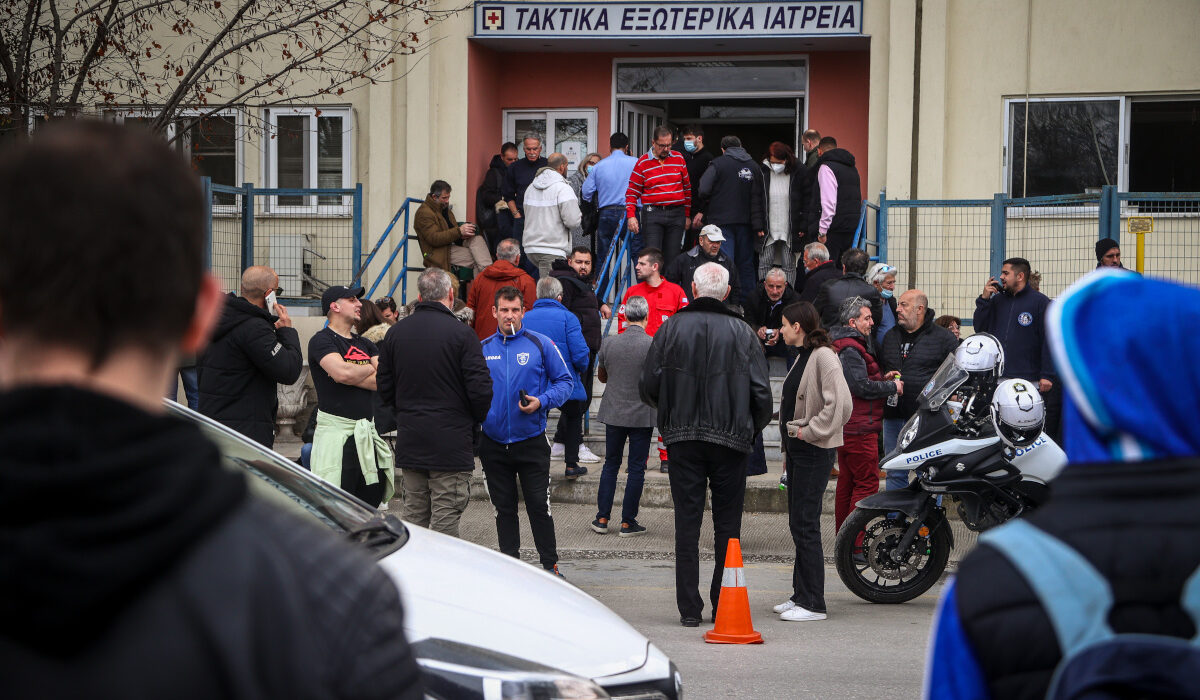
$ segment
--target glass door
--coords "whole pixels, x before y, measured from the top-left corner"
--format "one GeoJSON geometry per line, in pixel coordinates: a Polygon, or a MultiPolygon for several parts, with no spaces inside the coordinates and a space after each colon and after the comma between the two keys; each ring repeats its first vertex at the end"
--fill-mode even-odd
{"type": "Polygon", "coordinates": [[[630,141],[630,153],[637,157],[649,151],[653,137],[654,130],[666,122],[666,110],[659,108],[623,100],[620,104],[620,123],[630,141]]]}
{"type": "Polygon", "coordinates": [[[555,152],[563,153],[568,158],[568,173],[573,172],[588,154],[596,151],[596,110],[506,110],[504,114],[504,138],[517,144],[518,148],[522,147],[521,141],[530,135],[543,140],[543,157],[555,152]]]}

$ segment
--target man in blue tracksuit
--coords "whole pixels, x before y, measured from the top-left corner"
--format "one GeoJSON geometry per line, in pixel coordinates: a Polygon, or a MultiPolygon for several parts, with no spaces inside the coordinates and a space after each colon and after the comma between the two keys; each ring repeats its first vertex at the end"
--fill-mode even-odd
{"type": "Polygon", "coordinates": [[[492,309],[499,331],[482,342],[482,349],[493,383],[493,399],[483,426],[479,452],[489,495],[495,510],[499,549],[503,553],[519,559],[520,538],[517,509],[518,501],[518,480],[541,564],[545,569],[559,576],[555,534],[548,501],[550,447],[544,436],[548,409],[559,407],[570,398],[574,385],[571,372],[552,340],[542,334],[523,328],[524,300],[521,291],[514,287],[504,287],[496,292],[492,309]]]}

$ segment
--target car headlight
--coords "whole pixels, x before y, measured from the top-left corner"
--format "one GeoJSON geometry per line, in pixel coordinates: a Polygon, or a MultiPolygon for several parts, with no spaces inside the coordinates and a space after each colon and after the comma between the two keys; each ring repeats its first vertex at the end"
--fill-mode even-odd
{"type": "Polygon", "coordinates": [[[428,697],[451,699],[464,698],[477,698],[481,700],[597,700],[610,698],[606,691],[591,680],[559,671],[505,671],[481,668],[419,658],[428,697]]]}
{"type": "Polygon", "coordinates": [[[899,444],[900,449],[906,449],[913,441],[918,434],[920,423],[920,414],[915,414],[903,428],[899,444]]]}
{"type": "Polygon", "coordinates": [[[442,639],[426,639],[412,645],[421,669],[427,697],[447,700],[465,698],[476,700],[589,700],[610,698],[609,694],[592,680],[495,651],[442,639]]]}

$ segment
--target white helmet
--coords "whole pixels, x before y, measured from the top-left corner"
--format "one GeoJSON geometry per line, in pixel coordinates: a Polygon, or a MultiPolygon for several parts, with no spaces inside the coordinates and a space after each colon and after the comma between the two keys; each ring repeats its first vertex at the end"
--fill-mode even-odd
{"type": "Polygon", "coordinates": [[[976,333],[964,339],[955,352],[955,358],[958,365],[969,373],[989,373],[996,377],[1003,376],[1004,368],[1004,353],[997,339],[989,333],[976,333]]]}
{"type": "Polygon", "coordinates": [[[1014,449],[1031,445],[1041,434],[1045,418],[1045,409],[1043,400],[1036,385],[1024,379],[1011,379],[1001,382],[995,389],[991,406],[991,418],[998,435],[1005,444],[1014,449]]]}

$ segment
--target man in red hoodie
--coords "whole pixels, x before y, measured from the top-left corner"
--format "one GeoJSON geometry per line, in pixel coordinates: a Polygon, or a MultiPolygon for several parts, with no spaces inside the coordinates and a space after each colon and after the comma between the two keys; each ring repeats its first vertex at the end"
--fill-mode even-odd
{"type": "Polygon", "coordinates": [[[496,320],[491,311],[495,294],[500,289],[507,286],[515,287],[521,291],[525,300],[525,310],[529,311],[537,295],[534,281],[527,273],[518,267],[520,259],[520,243],[513,238],[503,239],[497,246],[495,262],[486,268],[472,281],[468,293],[466,303],[474,312],[473,327],[481,341],[493,335],[497,330],[496,320]]]}

